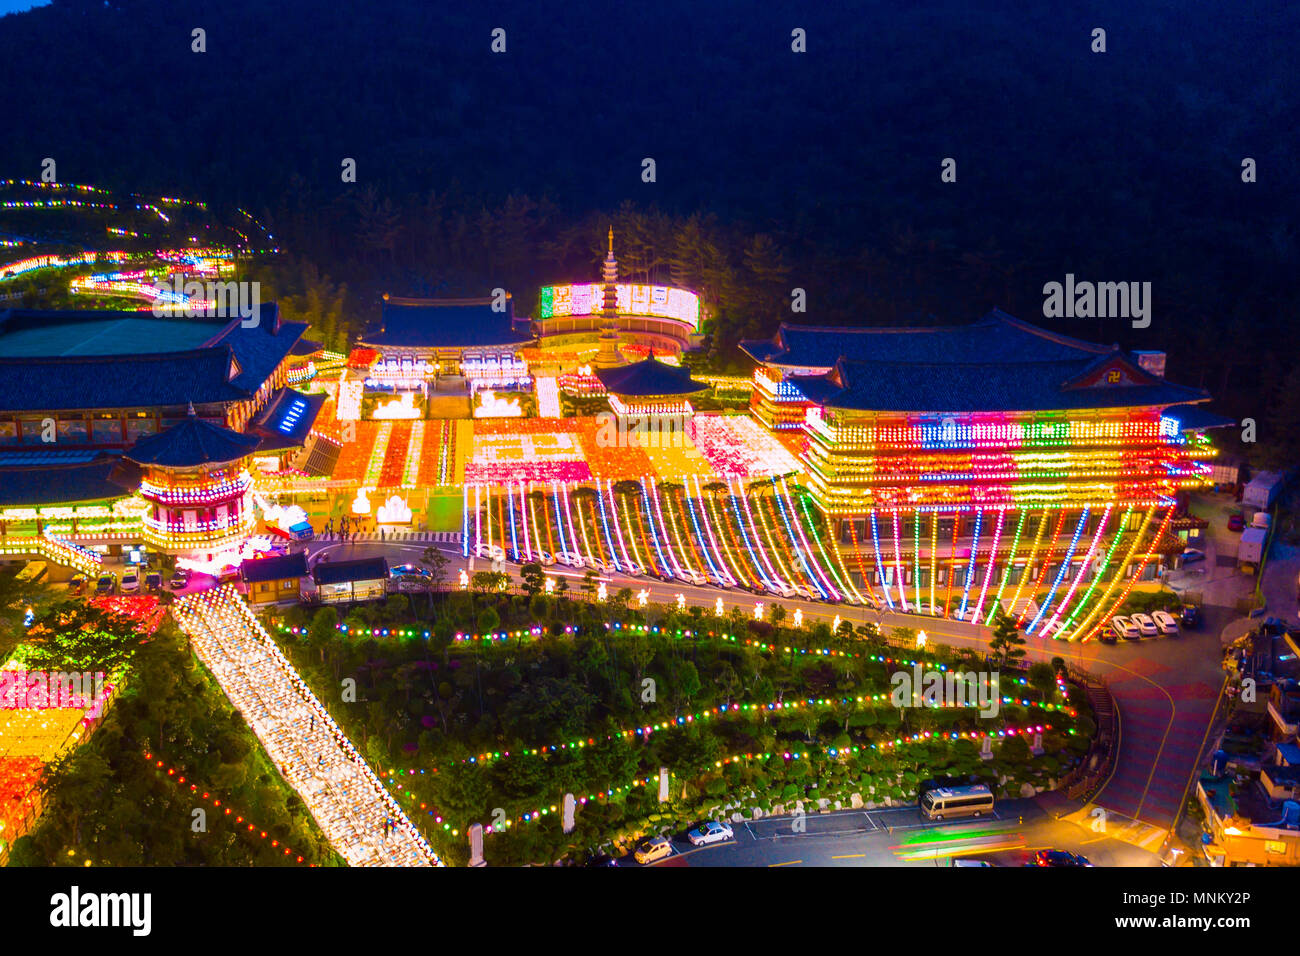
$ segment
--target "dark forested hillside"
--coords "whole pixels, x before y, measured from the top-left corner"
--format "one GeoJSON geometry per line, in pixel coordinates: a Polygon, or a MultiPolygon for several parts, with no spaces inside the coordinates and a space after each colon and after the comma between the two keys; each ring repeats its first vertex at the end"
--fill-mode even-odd
{"type": "Polygon", "coordinates": [[[346,287],[349,322],[365,321],[382,289],[408,293],[513,288],[524,305],[541,282],[591,276],[611,216],[620,234],[620,261],[629,273],[698,287],[716,314],[714,355],[725,362],[737,337],[767,332],[788,312],[789,289],[808,290],[807,322],[874,324],[969,321],[994,304],[1074,335],[1170,351],[1170,376],[1212,389],[1227,412],[1269,420],[1295,391],[1297,71],[1300,7],[1262,0],[1050,5],[1029,13],[1018,3],[868,4],[666,0],[652,4],[601,2],[455,4],[417,0],[337,4],[306,0],[58,0],[50,7],[0,19],[0,71],[6,96],[0,176],[35,177],[45,156],[57,159],[60,179],[199,197],[251,210],[271,226],[287,255],[286,295],[326,278],[346,287]],[[1152,282],[1153,322],[1142,331],[1121,320],[1042,320],[1042,285],[1070,273],[1095,280],[1152,282]],[[1089,52],[1091,28],[1107,29],[1107,53],[1089,52]],[[791,28],[807,29],[807,54],[791,53],[791,28]],[[342,158],[357,159],[358,183],[340,182],[342,158]],[[957,183],[940,183],[942,158],[957,159],[957,183]],[[1258,183],[1241,182],[1242,158],[1257,160],[1258,183]],[[506,29],[507,53],[490,52],[492,28],[506,29]],[[206,29],[207,53],[190,52],[193,28],[206,29]],[[643,157],[656,159],[657,182],[640,181],[643,157]]]}

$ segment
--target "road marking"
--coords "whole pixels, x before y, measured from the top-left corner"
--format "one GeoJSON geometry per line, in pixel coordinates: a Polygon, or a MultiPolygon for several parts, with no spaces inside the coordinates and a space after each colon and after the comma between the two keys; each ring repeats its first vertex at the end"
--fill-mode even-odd
{"type": "Polygon", "coordinates": [[[860,854],[837,855],[830,857],[833,859],[841,859],[860,858],[864,858],[867,854],[859,853],[860,854]]]}
{"type": "Polygon", "coordinates": [[[768,864],[769,868],[773,868],[777,867],[800,864],[804,861],[801,860],[796,860],[780,863],[768,864]]]}

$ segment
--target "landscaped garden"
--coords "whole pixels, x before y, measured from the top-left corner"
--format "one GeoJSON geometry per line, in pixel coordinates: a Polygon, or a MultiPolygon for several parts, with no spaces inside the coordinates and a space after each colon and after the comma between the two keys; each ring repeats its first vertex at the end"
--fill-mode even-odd
{"type": "MultiPolygon", "coordinates": [[[[215,680],[197,663],[184,638],[150,598],[117,598],[109,608],[64,601],[41,609],[7,662],[35,673],[80,672],[103,673],[109,692],[106,713],[28,700],[26,709],[9,708],[1,712],[32,732],[5,737],[6,754],[19,747],[23,755],[0,757],[0,793],[42,803],[44,809],[31,832],[11,840],[9,865],[333,865],[338,859],[295,793],[287,787],[215,680]],[[37,714],[39,721],[21,721],[27,714],[37,714]]],[[[20,819],[3,816],[6,834],[16,834],[20,819]]]]}
{"type": "Polygon", "coordinates": [[[499,864],[568,860],[607,842],[623,847],[646,833],[680,829],[700,818],[737,812],[747,815],[915,802],[918,784],[939,777],[980,779],[1006,797],[1049,787],[1086,753],[1094,728],[1084,694],[1071,691],[1049,664],[1001,674],[1001,708],[990,718],[969,707],[894,707],[891,676],[901,670],[991,670],[986,661],[943,649],[914,653],[914,635],[902,632],[885,642],[869,628],[796,628],[658,607],[636,608],[627,589],[603,606],[543,592],[540,569],[528,570],[525,594],[502,594],[492,573],[475,575],[474,590],[435,598],[417,594],[354,610],[340,623],[329,608],[315,615],[296,608],[268,622],[287,655],[435,847],[449,862],[465,862],[468,827],[484,825],[487,860],[499,864]],[[561,832],[564,794],[576,797],[575,831],[561,832]],[[668,800],[659,801],[659,768],[669,770],[668,800]],[[355,680],[355,700],[345,697],[347,679],[355,680]]]}

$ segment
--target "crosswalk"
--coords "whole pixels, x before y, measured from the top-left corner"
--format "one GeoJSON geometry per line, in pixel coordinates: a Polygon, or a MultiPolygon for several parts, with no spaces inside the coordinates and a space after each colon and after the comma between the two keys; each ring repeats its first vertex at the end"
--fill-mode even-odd
{"type": "MultiPolygon", "coordinates": [[[[380,532],[349,533],[347,538],[348,542],[422,542],[460,545],[463,535],[459,532],[447,532],[443,531],[433,532],[426,531],[418,532],[385,532],[381,536],[380,532]]],[[[316,541],[335,541],[342,540],[336,535],[332,537],[326,534],[317,534],[316,541]]]]}

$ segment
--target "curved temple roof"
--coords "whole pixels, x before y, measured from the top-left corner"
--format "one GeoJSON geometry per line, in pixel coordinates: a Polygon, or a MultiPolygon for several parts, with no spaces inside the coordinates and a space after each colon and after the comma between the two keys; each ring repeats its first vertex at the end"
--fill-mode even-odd
{"type": "Polygon", "coordinates": [[[1173,405],[1209,401],[1207,391],[1179,385],[1145,371],[1133,356],[1117,347],[1087,342],[1038,328],[995,309],[975,323],[963,326],[918,328],[849,329],[783,325],[771,340],[741,342],[742,349],[759,363],[783,367],[791,374],[797,369],[830,369],[823,374],[796,375],[792,380],[808,400],[831,408],[909,412],[1038,411],[1173,405]]]}
{"type": "Polygon", "coordinates": [[[239,433],[192,415],[184,420],[155,434],[141,438],[123,456],[142,465],[177,468],[196,467],[209,464],[223,464],[236,461],[252,453],[262,440],[257,436],[239,433]]]}
{"type": "Polygon", "coordinates": [[[643,360],[627,365],[595,370],[595,374],[610,393],[623,396],[639,397],[682,395],[693,394],[706,389],[708,385],[692,379],[688,368],[669,365],[650,356],[643,360]]]}
{"type": "Polygon", "coordinates": [[[504,311],[494,311],[492,297],[447,299],[390,297],[386,294],[383,299],[381,328],[361,335],[358,341],[366,346],[398,348],[475,348],[497,346],[513,346],[531,342],[534,336],[515,330],[513,322],[513,300],[508,294],[504,311]]]}

